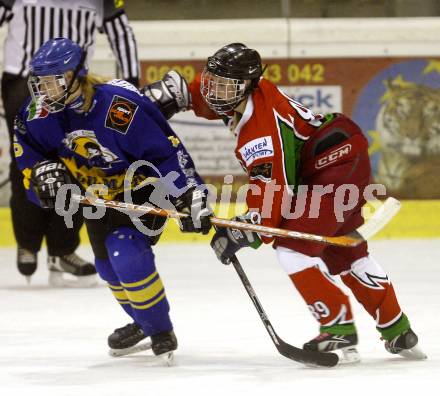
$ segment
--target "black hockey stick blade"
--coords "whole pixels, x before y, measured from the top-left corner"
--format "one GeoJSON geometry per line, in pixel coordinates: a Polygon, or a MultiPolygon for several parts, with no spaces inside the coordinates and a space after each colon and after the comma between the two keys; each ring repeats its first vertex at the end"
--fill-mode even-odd
{"type": "Polygon", "coordinates": [[[289,344],[288,344],[278,337],[277,341],[280,343],[276,345],[279,353],[285,357],[300,363],[313,366],[332,367],[336,366],[338,364],[339,358],[337,354],[329,352],[309,351],[295,347],[289,344]]]}

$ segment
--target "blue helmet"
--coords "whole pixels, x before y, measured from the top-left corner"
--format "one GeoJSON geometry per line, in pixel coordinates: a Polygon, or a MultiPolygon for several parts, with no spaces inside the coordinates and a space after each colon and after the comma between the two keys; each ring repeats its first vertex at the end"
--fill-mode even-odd
{"type": "Polygon", "coordinates": [[[66,38],[55,38],[45,42],[35,54],[32,59],[30,65],[30,75],[28,81],[29,89],[34,102],[39,104],[45,109],[50,112],[57,112],[64,109],[66,100],[71,93],[70,91],[78,77],[82,77],[87,74],[87,70],[84,65],[85,53],[79,45],[66,38]],[[74,73],[67,78],[66,72],[74,73]]]}
{"type": "Polygon", "coordinates": [[[85,53],[80,46],[69,39],[65,38],[55,38],[45,42],[34,55],[30,63],[30,73],[35,76],[61,75],[70,70],[76,71],[76,76],[84,76],[87,74],[87,70],[84,64],[85,53]]]}

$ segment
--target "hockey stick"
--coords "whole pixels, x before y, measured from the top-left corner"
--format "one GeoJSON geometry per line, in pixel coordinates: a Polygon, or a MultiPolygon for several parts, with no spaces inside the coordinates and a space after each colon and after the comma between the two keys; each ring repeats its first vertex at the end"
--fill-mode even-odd
{"type": "MultiPolygon", "coordinates": [[[[346,235],[336,236],[322,236],[313,234],[270,227],[231,220],[211,217],[211,222],[214,226],[221,227],[226,227],[255,232],[267,235],[312,241],[317,242],[340,246],[356,246],[371,237],[383,228],[400,209],[400,201],[390,197],[384,203],[373,215],[366,223],[354,231],[346,235]]],[[[77,202],[82,204],[110,208],[129,213],[139,214],[137,215],[149,214],[175,218],[184,217],[188,215],[176,211],[158,208],[151,205],[139,205],[117,201],[103,199],[90,196],[85,196],[73,194],[72,199],[77,202]]]]}
{"type": "Polygon", "coordinates": [[[279,353],[287,358],[304,364],[328,367],[332,367],[336,365],[339,359],[337,354],[328,352],[308,351],[296,347],[286,343],[279,337],[273,328],[271,323],[260,302],[249,280],[236,256],[233,256],[230,260],[234,267],[238,275],[255,307],[264,325],[279,353]]]}
{"type": "MultiPolygon", "coordinates": [[[[277,335],[254,290],[248,278],[236,256],[233,256],[230,260],[255,307],[263,323],[279,353],[289,359],[305,364],[329,367],[335,366],[338,362],[338,356],[333,353],[329,353],[310,351],[306,351],[286,343],[277,335]]],[[[172,211],[168,211],[150,206],[141,206],[115,201],[111,201],[77,195],[73,195],[72,199],[77,202],[88,205],[102,206],[128,212],[133,212],[142,214],[149,213],[163,216],[180,217],[185,215],[172,211]]]]}

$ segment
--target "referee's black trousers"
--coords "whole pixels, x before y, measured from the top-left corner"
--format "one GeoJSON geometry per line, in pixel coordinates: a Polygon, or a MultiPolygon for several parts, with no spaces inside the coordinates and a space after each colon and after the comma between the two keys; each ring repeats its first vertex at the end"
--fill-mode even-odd
{"type": "Polygon", "coordinates": [[[23,183],[23,174],[18,170],[13,151],[13,120],[29,93],[27,85],[27,79],[8,73],[4,72],[2,76],[1,88],[6,120],[9,132],[11,160],[10,167],[10,178],[12,193],[10,203],[14,234],[18,245],[33,252],[39,251],[45,236],[49,255],[60,256],[73,253],[79,245],[79,231],[83,222],[81,211],[77,212],[73,218],[74,227],[70,229],[65,226],[64,219],[53,210],[42,209],[27,199],[26,193],[23,183]]]}

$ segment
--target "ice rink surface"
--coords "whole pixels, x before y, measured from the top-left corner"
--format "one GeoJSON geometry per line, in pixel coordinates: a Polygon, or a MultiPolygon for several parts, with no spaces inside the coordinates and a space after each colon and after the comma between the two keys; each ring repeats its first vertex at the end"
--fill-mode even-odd
{"type": "MultiPolygon", "coordinates": [[[[410,361],[388,354],[383,347],[373,321],[352,297],[352,302],[360,338],[359,350],[363,359],[359,365],[322,369],[307,368],[278,354],[233,268],[220,265],[207,245],[160,245],[155,248],[158,269],[165,284],[179,346],[173,367],[158,367],[146,353],[114,359],[107,354],[106,337],[116,328],[124,325],[130,321],[116,303],[104,284],[92,289],[54,289],[47,286],[47,272],[44,253],[40,254],[40,265],[29,287],[15,269],[15,250],[11,248],[0,249],[0,395],[90,396],[113,395],[274,395],[409,394],[438,394],[440,381],[440,240],[421,241],[379,241],[371,243],[370,251],[384,267],[394,284],[402,307],[409,317],[422,347],[428,355],[427,361],[410,361]]],[[[297,346],[317,335],[317,326],[304,303],[275,259],[275,253],[269,246],[258,250],[242,252],[239,257],[277,333],[287,342],[297,346]]],[[[83,256],[91,257],[90,249],[86,246],[79,249],[83,256]]]]}

